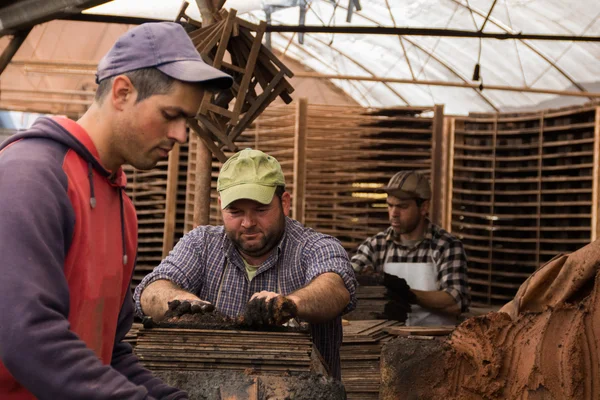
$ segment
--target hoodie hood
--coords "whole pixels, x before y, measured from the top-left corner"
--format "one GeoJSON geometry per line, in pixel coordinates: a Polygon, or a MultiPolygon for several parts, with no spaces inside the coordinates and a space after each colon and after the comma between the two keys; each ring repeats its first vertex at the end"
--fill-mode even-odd
{"type": "MultiPolygon", "coordinates": [[[[12,143],[22,139],[33,138],[46,138],[63,144],[72,149],[86,161],[90,167],[97,171],[99,175],[107,179],[111,176],[112,171],[106,169],[101,163],[99,159],[99,154],[93,142],[83,127],[82,127],[74,121],[64,117],[40,117],[34,123],[31,128],[26,131],[13,135],[3,142],[0,146],[0,151],[12,143]]],[[[124,188],[126,185],[126,176],[120,167],[110,184],[124,188]]]]}
{"type": "Polygon", "coordinates": [[[88,170],[88,178],[90,193],[89,204],[92,209],[96,208],[97,203],[94,184],[93,169],[111,185],[115,187],[119,192],[121,227],[122,261],[125,266],[128,261],[128,257],[126,249],[125,234],[126,229],[125,223],[123,197],[123,193],[126,183],[126,177],[121,167],[116,173],[114,179],[110,179],[112,172],[104,168],[100,162],[98,152],[93,142],[87,132],[76,122],[64,117],[56,117],[52,118],[42,117],[37,119],[30,129],[26,131],[12,136],[0,145],[0,152],[11,144],[23,139],[38,138],[49,139],[60,143],[72,149],[87,162],[88,170]]]}

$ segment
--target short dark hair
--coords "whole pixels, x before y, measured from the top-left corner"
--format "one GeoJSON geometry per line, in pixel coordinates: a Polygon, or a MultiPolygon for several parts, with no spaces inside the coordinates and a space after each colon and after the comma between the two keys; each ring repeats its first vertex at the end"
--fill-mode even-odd
{"type": "MultiPolygon", "coordinates": [[[[123,73],[122,75],[128,76],[138,93],[136,104],[154,95],[168,93],[171,89],[176,79],[174,79],[155,68],[145,68],[123,73]]],[[[95,101],[102,102],[104,98],[110,90],[115,77],[111,77],[105,79],[100,82],[95,95],[95,101]]]]}
{"type": "Polygon", "coordinates": [[[279,185],[276,187],[275,194],[276,196],[281,199],[283,194],[284,192],[285,194],[285,186],[283,185],[279,185]]]}
{"type": "Polygon", "coordinates": [[[426,201],[427,201],[427,199],[417,198],[415,198],[416,205],[420,208],[422,204],[426,201]]]}

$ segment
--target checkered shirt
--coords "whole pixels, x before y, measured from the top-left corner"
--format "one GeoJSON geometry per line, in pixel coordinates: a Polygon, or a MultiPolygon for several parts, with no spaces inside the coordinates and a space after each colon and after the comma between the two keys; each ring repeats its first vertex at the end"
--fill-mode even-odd
{"type": "Polygon", "coordinates": [[[392,227],[369,238],[360,245],[351,260],[354,270],[360,273],[366,266],[371,266],[377,271],[383,271],[384,263],[432,263],[437,269],[437,284],[438,290],[444,290],[452,296],[463,312],[467,311],[470,304],[467,275],[467,259],[462,243],[455,237],[437,225],[429,223],[424,239],[413,248],[405,246],[394,237],[394,232],[392,227]]]}
{"type": "MultiPolygon", "coordinates": [[[[135,290],[134,297],[138,316],[143,316],[140,303],[140,296],[145,287],[156,280],[165,279],[170,280],[182,288],[215,305],[218,310],[228,316],[235,317],[243,312],[248,301],[253,294],[264,290],[287,295],[305,286],[320,274],[331,272],[337,273],[343,280],[350,294],[351,300],[343,313],[351,311],[356,305],[356,280],[346,252],[337,239],[316,232],[287,217],[284,235],[277,248],[258,269],[255,278],[249,281],[243,260],[231,241],[227,237],[222,226],[200,226],[186,234],[155,270],[145,277],[135,290]]],[[[340,379],[340,365],[339,350],[342,340],[341,315],[328,322],[310,325],[313,342],[327,363],[333,376],[340,379]]]]}

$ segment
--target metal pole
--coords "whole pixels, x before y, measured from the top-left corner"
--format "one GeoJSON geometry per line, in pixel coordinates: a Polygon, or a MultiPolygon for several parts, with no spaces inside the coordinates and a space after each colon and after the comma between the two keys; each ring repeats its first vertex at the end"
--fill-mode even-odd
{"type": "Polygon", "coordinates": [[[395,78],[391,78],[367,76],[341,75],[331,74],[323,74],[308,72],[295,72],[294,75],[297,78],[332,79],[366,81],[382,82],[399,83],[421,85],[455,87],[486,90],[494,90],[533,93],[546,94],[554,94],[564,96],[600,98],[600,92],[581,92],[561,90],[521,87],[516,87],[501,85],[484,85],[477,83],[472,84],[463,82],[452,82],[428,80],[419,80],[395,78]]]}

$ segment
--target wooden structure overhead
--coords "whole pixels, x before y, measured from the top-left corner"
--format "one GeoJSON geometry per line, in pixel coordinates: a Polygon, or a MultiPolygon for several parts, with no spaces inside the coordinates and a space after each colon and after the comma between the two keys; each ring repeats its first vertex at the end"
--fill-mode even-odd
{"type": "Polygon", "coordinates": [[[286,104],[292,101],[290,94],[294,90],[285,77],[291,78],[293,74],[275,55],[261,43],[265,30],[266,22],[257,25],[236,17],[236,10],[221,10],[213,15],[214,22],[201,24],[185,15],[186,2],[176,20],[184,19],[190,26],[189,34],[198,51],[207,63],[230,74],[234,80],[233,88],[217,94],[206,92],[196,117],[201,125],[192,120],[189,125],[203,140],[206,145],[222,163],[227,159],[220,148],[225,147],[230,151],[236,151],[235,141],[241,134],[260,114],[272,102],[279,96],[286,104]]]}

